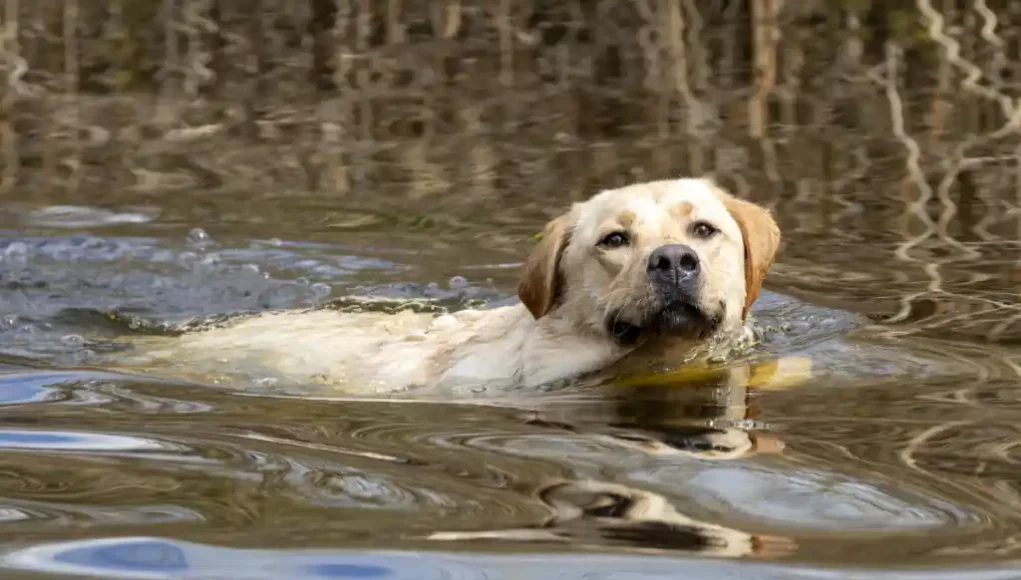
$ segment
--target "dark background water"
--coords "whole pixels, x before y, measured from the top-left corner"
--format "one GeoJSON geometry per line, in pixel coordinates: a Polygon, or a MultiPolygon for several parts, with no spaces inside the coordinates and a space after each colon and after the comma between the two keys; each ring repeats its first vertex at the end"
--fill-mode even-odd
{"type": "Polygon", "coordinates": [[[0,113],[0,566],[15,574],[147,578],[481,578],[832,577],[1012,577],[1020,534],[1018,292],[1021,224],[1017,84],[1021,14],[1012,2],[561,1],[206,0],[5,2],[0,113]],[[546,219],[602,188],[677,175],[711,175],[738,195],[773,208],[785,233],[784,244],[756,312],[765,339],[752,358],[733,363],[736,374],[778,361],[786,372],[812,365],[793,386],[751,388],[712,378],[633,387],[581,383],[560,390],[429,401],[357,400],[315,388],[280,388],[254,374],[248,389],[122,377],[95,364],[132,333],[173,331],[202,319],[261,309],[322,306],[352,293],[431,301],[446,309],[512,300],[517,266],[546,219]]]}

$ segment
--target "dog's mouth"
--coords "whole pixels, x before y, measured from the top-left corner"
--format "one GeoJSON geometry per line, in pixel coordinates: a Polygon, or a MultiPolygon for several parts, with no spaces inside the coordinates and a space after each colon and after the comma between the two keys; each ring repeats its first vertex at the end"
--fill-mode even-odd
{"type": "Polygon", "coordinates": [[[673,336],[699,339],[707,337],[717,330],[723,319],[722,308],[716,313],[711,314],[688,300],[675,300],[647,313],[640,322],[632,321],[622,317],[620,312],[614,312],[607,318],[607,326],[615,341],[624,345],[632,345],[641,339],[656,336],[673,336]]]}

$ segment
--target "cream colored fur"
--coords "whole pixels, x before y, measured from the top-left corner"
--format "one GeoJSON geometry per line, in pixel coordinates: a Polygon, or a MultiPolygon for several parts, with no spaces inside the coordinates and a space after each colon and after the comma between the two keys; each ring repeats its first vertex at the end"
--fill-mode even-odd
{"type": "Polygon", "coordinates": [[[225,326],[172,338],[158,337],[139,339],[120,364],[155,373],[205,381],[260,376],[292,382],[326,382],[352,393],[383,393],[418,387],[532,387],[606,368],[640,347],[680,356],[705,343],[708,337],[682,334],[654,336],[627,345],[615,340],[607,327],[607,318],[638,319],[653,305],[653,289],[645,269],[653,249],[668,243],[686,243],[698,254],[703,272],[697,298],[701,307],[721,318],[713,336],[740,335],[780,240],[776,224],[764,208],[733,198],[710,181],[699,179],[674,179],[637,184],[599,193],[550,223],[524,266],[519,291],[521,304],[484,310],[473,310],[438,316],[410,312],[394,315],[324,311],[286,312],[257,315],[225,326]],[[632,242],[624,248],[605,248],[597,242],[614,229],[628,231],[632,242]],[[693,223],[709,222],[719,231],[708,240],[692,235],[693,223]]]}

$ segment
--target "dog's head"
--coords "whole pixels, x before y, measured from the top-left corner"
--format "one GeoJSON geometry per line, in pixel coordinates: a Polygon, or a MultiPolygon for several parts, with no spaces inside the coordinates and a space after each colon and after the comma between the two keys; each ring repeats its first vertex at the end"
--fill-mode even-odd
{"type": "Polygon", "coordinates": [[[574,204],[570,211],[547,224],[541,240],[526,262],[518,288],[519,297],[536,319],[554,314],[580,327],[605,334],[624,345],[657,336],[703,339],[722,329],[738,327],[747,316],[776,253],[780,239],[779,227],[765,208],[733,197],[710,181],[702,179],[677,179],[642,183],[602,192],[584,202],[574,204]]]}

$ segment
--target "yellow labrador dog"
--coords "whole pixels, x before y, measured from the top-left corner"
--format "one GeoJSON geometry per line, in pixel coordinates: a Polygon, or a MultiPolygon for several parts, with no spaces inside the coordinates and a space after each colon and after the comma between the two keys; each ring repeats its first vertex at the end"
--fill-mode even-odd
{"type": "Polygon", "coordinates": [[[550,222],[524,265],[518,289],[520,304],[484,310],[469,310],[438,316],[408,312],[397,314],[347,313],[326,310],[261,314],[221,327],[170,338],[148,338],[138,341],[127,364],[153,372],[227,379],[240,370],[249,381],[253,374],[300,382],[315,379],[342,386],[345,392],[389,392],[415,387],[536,386],[608,367],[640,347],[664,348],[673,353],[689,351],[710,340],[743,337],[750,307],[757,298],[780,242],[779,227],[765,208],[735,198],[707,179],[673,179],[636,184],[599,193],[550,222]]]}

